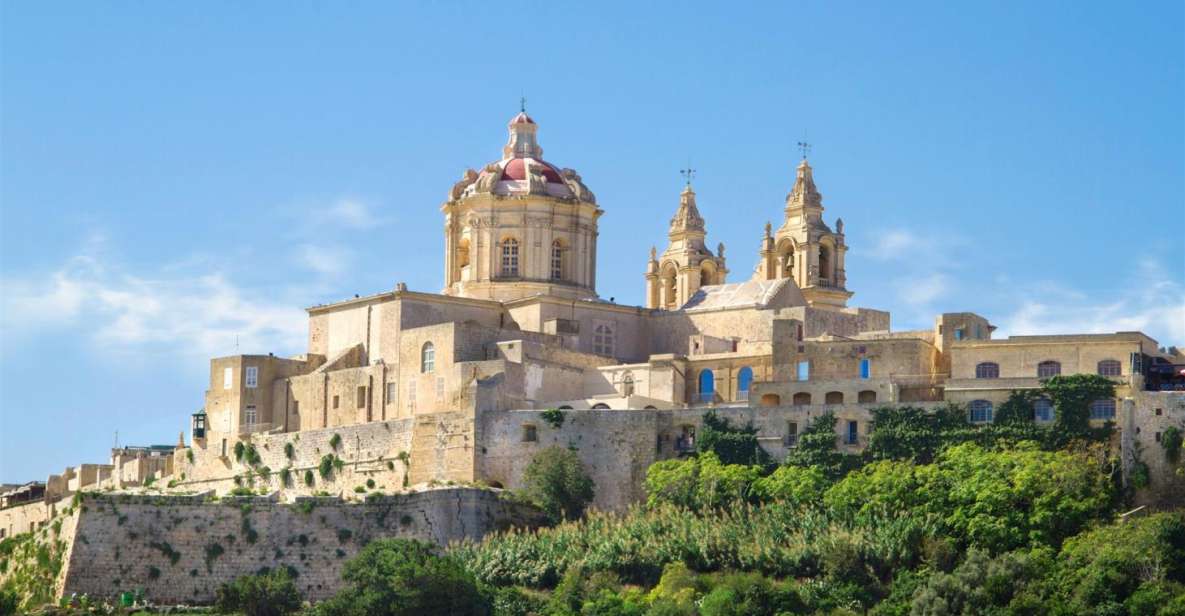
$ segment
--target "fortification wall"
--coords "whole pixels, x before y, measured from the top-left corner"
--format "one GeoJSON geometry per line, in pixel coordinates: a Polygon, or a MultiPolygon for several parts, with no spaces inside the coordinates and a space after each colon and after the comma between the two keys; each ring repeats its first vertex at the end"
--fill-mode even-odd
{"type": "Polygon", "coordinates": [[[61,594],[86,593],[94,597],[112,598],[122,591],[141,587],[153,602],[196,604],[212,602],[219,584],[264,568],[288,568],[296,574],[296,584],[306,599],[319,600],[338,591],[343,564],[371,540],[392,537],[416,538],[442,545],[465,538],[476,539],[493,530],[539,523],[536,511],[501,499],[492,491],[467,488],[452,488],[385,497],[366,503],[346,504],[334,499],[303,499],[294,505],[274,503],[262,498],[229,498],[212,504],[201,497],[148,497],[87,495],[80,509],[61,581],[61,594]]]}
{"type": "Polygon", "coordinates": [[[1121,440],[1125,450],[1124,469],[1130,479],[1132,462],[1139,461],[1146,465],[1148,470],[1148,484],[1135,492],[1135,504],[1156,507],[1169,507],[1185,505],[1185,452],[1180,453],[1176,460],[1170,458],[1162,442],[1166,430],[1172,427],[1185,432],[1185,393],[1137,391],[1132,395],[1132,404],[1123,404],[1124,422],[1121,440]]]}

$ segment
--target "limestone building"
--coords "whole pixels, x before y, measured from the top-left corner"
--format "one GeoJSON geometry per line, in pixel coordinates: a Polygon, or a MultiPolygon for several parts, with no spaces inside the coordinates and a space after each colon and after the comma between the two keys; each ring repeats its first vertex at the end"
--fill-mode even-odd
{"type": "MultiPolygon", "coordinates": [[[[696,431],[707,408],[755,426],[762,445],[777,457],[796,446],[798,432],[815,416],[833,410],[842,448],[853,451],[866,446],[871,409],[882,405],[962,403],[971,422],[988,422],[1012,390],[1037,388],[1050,375],[1080,373],[1102,374],[1117,383],[1117,399],[1095,401],[1091,419],[1116,422],[1126,451],[1150,450],[1169,426],[1185,426],[1185,355],[1138,332],[997,338],[987,317],[962,311],[937,314],[931,329],[894,331],[887,311],[850,306],[843,220],[825,221],[824,200],[806,157],[795,166],[778,222],[754,223],[760,242],[732,256],[750,276],[731,274],[722,243],[712,250],[691,179],[675,196],[668,234],[638,247],[639,285],[645,288],[644,306],[629,306],[601,300],[596,292],[598,219],[614,209],[599,202],[575,170],[548,162],[539,141],[540,126],[523,111],[512,118],[501,159],[463,173],[440,206],[444,224],[442,291],[412,291],[397,283],[388,291],[308,308],[308,349],[299,356],[238,355],[213,359],[203,410],[192,417],[191,445],[180,444],[170,460],[156,460],[143,452],[114,452],[110,467],[67,469],[67,475],[51,477],[45,490],[59,499],[78,483],[121,487],[160,478],[179,491],[226,491],[258,482],[286,494],[334,493],[351,497],[360,489],[397,490],[439,482],[475,482],[514,488],[535,451],[552,443],[575,448],[595,477],[598,506],[619,508],[638,498],[647,465],[694,449],[696,431]],[[328,454],[344,462],[334,474],[317,473],[328,454]],[[543,420],[545,408],[565,410],[560,426],[543,420]],[[245,445],[260,459],[244,460],[245,445]]],[[[1150,463],[1167,492],[1185,493],[1185,480],[1150,463]]],[[[1038,422],[1052,420],[1048,402],[1037,400],[1033,411],[1038,422]]]]}

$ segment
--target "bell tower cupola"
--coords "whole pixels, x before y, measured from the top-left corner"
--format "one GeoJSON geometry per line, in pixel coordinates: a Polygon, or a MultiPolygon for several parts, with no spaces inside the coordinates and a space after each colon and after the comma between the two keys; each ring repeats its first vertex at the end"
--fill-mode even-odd
{"type": "Polygon", "coordinates": [[[646,287],[647,307],[674,310],[684,305],[701,286],[724,284],[728,272],[723,255],[724,244],[720,245],[715,255],[705,246],[706,229],[704,220],[697,207],[696,194],[691,185],[694,170],[689,169],[682,171],[687,179],[680,196],[679,205],[669,225],[667,249],[659,256],[652,247],[646,275],[646,287]]]}
{"type": "Polygon", "coordinates": [[[841,221],[837,221],[836,229],[832,230],[823,219],[823,197],[816,187],[812,168],[807,159],[808,144],[800,143],[804,155],[795,170],[795,182],[786,198],[782,225],[775,232],[768,223],[761,241],[760,258],[754,277],[764,280],[790,278],[801,290],[810,305],[826,308],[843,308],[853,292],[846,290],[846,277],[844,259],[847,249],[841,221]]]}

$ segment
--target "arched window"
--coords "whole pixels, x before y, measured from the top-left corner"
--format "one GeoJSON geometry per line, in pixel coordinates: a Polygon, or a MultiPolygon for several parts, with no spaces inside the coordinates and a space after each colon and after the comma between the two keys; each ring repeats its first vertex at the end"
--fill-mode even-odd
{"type": "Polygon", "coordinates": [[[777,394],[771,394],[762,394],[760,401],[761,406],[769,407],[776,406],[780,405],[780,396],[777,394]]]}
{"type": "Polygon", "coordinates": [[[505,277],[515,277],[519,276],[519,244],[517,240],[513,238],[507,238],[502,242],[501,265],[501,275],[505,277]]]}
{"type": "Polygon", "coordinates": [[[999,378],[999,368],[998,364],[991,362],[983,362],[976,365],[975,378],[980,379],[995,379],[999,378]]]}
{"type": "Polygon", "coordinates": [[[661,294],[660,301],[661,306],[668,310],[673,310],[677,308],[676,285],[676,266],[669,262],[663,269],[660,278],[661,285],[660,290],[661,294]]]}
{"type": "Polygon", "coordinates": [[[611,325],[602,323],[595,326],[593,340],[593,352],[598,355],[611,356],[614,354],[614,333],[611,325]]]}
{"type": "Polygon", "coordinates": [[[430,342],[426,342],[423,346],[421,352],[421,373],[430,373],[434,371],[435,363],[435,356],[434,345],[430,342]]]}
{"type": "Polygon", "coordinates": [[[1089,405],[1089,414],[1091,420],[1105,420],[1114,419],[1116,415],[1116,402],[1112,399],[1103,399],[1094,401],[1089,405]]]}
{"type": "Polygon", "coordinates": [[[780,268],[777,274],[777,278],[789,278],[793,279],[794,275],[794,268],[795,256],[793,247],[787,240],[778,250],[778,267],[780,268]]]}
{"type": "Polygon", "coordinates": [[[715,267],[713,261],[706,260],[701,263],[700,285],[704,286],[716,284],[715,279],[715,267]]]}
{"type": "Polygon", "coordinates": [[[738,400],[747,400],[753,377],[753,372],[750,367],[746,366],[738,370],[737,379],[737,384],[738,400]]]}
{"type": "Polygon", "coordinates": [[[622,395],[627,397],[634,395],[635,385],[634,379],[631,373],[626,373],[622,378],[622,395]]]}
{"type": "Polygon", "coordinates": [[[810,405],[812,401],[811,394],[806,392],[795,393],[792,399],[793,405],[797,406],[801,406],[810,405]]]}
{"type": "Polygon", "coordinates": [[[552,243],[551,254],[551,278],[554,280],[564,280],[564,251],[562,241],[556,240],[552,243]]]}
{"type": "Polygon", "coordinates": [[[1097,374],[1104,376],[1121,376],[1122,369],[1120,361],[1109,359],[1105,360],[1099,361],[1097,365],[1097,374]]]}
{"type": "Polygon", "coordinates": [[[1043,361],[1038,364],[1037,374],[1038,378],[1047,378],[1059,375],[1061,374],[1061,366],[1059,362],[1050,360],[1043,361]]]}
{"type": "Polygon", "coordinates": [[[825,245],[819,245],[819,277],[822,279],[831,280],[831,252],[829,247],[825,245]]]}
{"type": "Polygon", "coordinates": [[[836,405],[843,404],[844,400],[844,396],[842,392],[834,391],[825,394],[825,403],[831,405],[836,405]]]}
{"type": "Polygon", "coordinates": [[[858,392],[858,403],[863,404],[875,403],[877,400],[877,396],[876,391],[872,390],[866,390],[858,392]]]}
{"type": "Polygon", "coordinates": [[[714,390],[714,375],[711,369],[701,370],[698,379],[698,388],[699,400],[702,402],[709,402],[714,400],[715,391],[714,390]]]}
{"type": "Polygon", "coordinates": [[[1052,421],[1054,417],[1053,412],[1053,406],[1051,400],[1047,398],[1037,398],[1033,403],[1034,420],[1040,422],[1047,422],[1052,421]]]}
{"type": "Polygon", "coordinates": [[[990,423],[992,420],[992,414],[993,408],[991,402],[984,400],[974,400],[969,404],[970,412],[970,421],[973,423],[990,423]]]}
{"type": "Polygon", "coordinates": [[[592,409],[595,410],[609,410],[610,408],[607,404],[603,403],[598,403],[594,405],[593,405],[592,409]]]}

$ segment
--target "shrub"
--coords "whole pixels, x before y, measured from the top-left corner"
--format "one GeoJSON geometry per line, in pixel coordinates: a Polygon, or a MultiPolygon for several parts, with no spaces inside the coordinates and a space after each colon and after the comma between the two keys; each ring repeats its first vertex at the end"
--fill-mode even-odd
{"type": "Polygon", "coordinates": [[[702,424],[696,444],[697,452],[713,452],[723,464],[736,464],[749,465],[756,464],[765,465],[770,463],[771,459],[769,455],[757,442],[757,429],[750,424],[743,427],[735,427],[725,418],[719,417],[714,411],[710,411],[703,416],[702,424]]]}
{"type": "Polygon", "coordinates": [[[331,438],[329,442],[330,446],[334,450],[338,449],[342,441],[340,434],[334,433],[331,438]]]}
{"type": "Polygon", "coordinates": [[[235,443],[233,450],[235,457],[236,461],[242,461],[243,459],[246,447],[242,441],[240,441],[235,443]]]}
{"type": "Polygon", "coordinates": [[[564,423],[565,417],[563,411],[557,408],[549,408],[541,413],[541,418],[555,429],[561,429],[564,423]]]}
{"type": "Polygon", "coordinates": [[[312,487],[314,484],[314,475],[311,469],[307,469],[304,474],[304,481],[307,486],[312,487]]]}
{"type": "Polygon", "coordinates": [[[1174,426],[1170,426],[1162,432],[1161,444],[1169,461],[1175,463],[1180,459],[1183,441],[1182,430],[1174,426]]]}
{"type": "Polygon", "coordinates": [[[296,612],[301,607],[301,598],[291,575],[287,569],[277,569],[254,575],[242,576],[233,581],[220,586],[216,594],[216,604],[219,611],[230,613],[242,613],[248,616],[282,616],[296,612]]]}
{"type": "Polygon", "coordinates": [[[283,467],[279,473],[279,478],[282,486],[287,487],[291,485],[291,471],[290,467],[283,467]]]}
{"type": "Polygon", "coordinates": [[[292,460],[295,458],[295,451],[293,443],[289,442],[290,443],[285,443],[284,448],[285,455],[287,459],[292,460]]]}
{"type": "Polygon", "coordinates": [[[436,555],[434,546],[423,542],[399,539],[382,539],[371,542],[354,558],[346,562],[342,576],[345,586],[337,595],[317,605],[312,613],[323,616],[366,614],[376,616],[406,616],[426,614],[484,615],[489,613],[490,601],[479,589],[475,579],[450,557],[436,555]]]}
{"type": "Polygon", "coordinates": [[[579,518],[594,496],[594,483],[574,451],[553,446],[540,451],[531,461],[524,472],[524,481],[527,496],[549,515],[553,521],[579,518]]]}
{"type": "Polygon", "coordinates": [[[189,463],[193,464],[195,460],[195,457],[192,448],[190,448],[186,450],[186,457],[189,462],[189,463]]]}
{"type": "Polygon", "coordinates": [[[376,486],[376,484],[373,478],[369,478],[366,483],[366,487],[372,489],[376,486]]]}
{"type": "Polygon", "coordinates": [[[335,458],[333,454],[327,454],[321,458],[318,467],[319,476],[323,479],[328,479],[334,467],[335,458]]]}
{"type": "Polygon", "coordinates": [[[0,616],[16,615],[20,602],[18,595],[13,591],[0,588],[0,616]]]}

